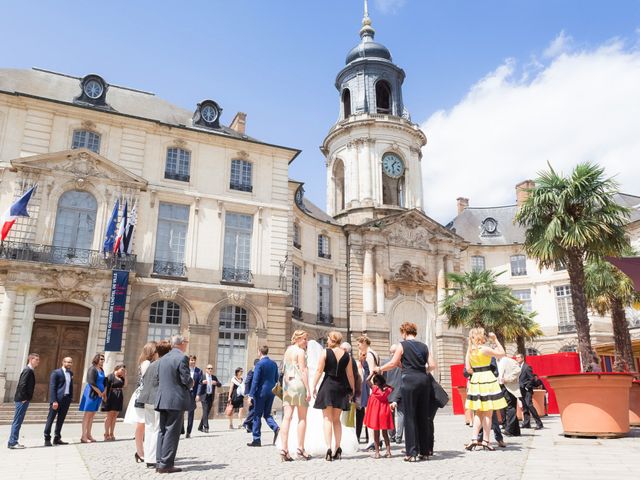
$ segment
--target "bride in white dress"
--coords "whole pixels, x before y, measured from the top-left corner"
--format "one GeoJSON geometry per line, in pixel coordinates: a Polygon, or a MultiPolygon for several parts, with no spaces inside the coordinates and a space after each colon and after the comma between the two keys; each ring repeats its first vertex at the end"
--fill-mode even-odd
{"type": "MultiPolygon", "coordinates": [[[[323,456],[326,451],[323,429],[323,419],[322,410],[313,408],[315,400],[312,395],[309,405],[307,416],[307,425],[304,445],[306,452],[314,456],[323,456]]],[[[309,380],[313,379],[317,371],[319,361],[324,349],[316,340],[309,340],[307,347],[307,354],[308,374],[309,380]]],[[[355,454],[358,450],[358,443],[354,427],[346,427],[343,423],[341,446],[344,455],[355,454]]],[[[288,441],[289,445],[298,445],[297,428],[290,428],[288,441]]],[[[297,413],[294,412],[291,422],[292,427],[298,423],[297,413]]],[[[282,448],[281,438],[278,438],[276,445],[278,449],[282,448]]]]}

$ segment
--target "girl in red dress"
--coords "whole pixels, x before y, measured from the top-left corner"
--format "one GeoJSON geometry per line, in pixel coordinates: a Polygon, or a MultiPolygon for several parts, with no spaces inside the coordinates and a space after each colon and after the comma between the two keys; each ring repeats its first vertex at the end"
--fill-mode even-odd
{"type": "Polygon", "coordinates": [[[383,376],[379,374],[373,374],[367,379],[372,387],[365,414],[364,424],[374,432],[375,458],[380,458],[380,430],[386,444],[386,458],[391,458],[391,450],[388,431],[394,429],[393,417],[388,398],[394,388],[387,385],[383,376]]]}

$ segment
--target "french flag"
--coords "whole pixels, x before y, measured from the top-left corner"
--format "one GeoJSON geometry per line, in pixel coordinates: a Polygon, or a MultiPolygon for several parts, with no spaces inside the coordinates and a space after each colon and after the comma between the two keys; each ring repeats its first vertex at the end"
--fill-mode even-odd
{"type": "Polygon", "coordinates": [[[29,217],[27,210],[28,203],[37,185],[34,185],[15,202],[11,206],[7,211],[5,211],[0,220],[1,230],[1,240],[4,241],[18,217],[29,217]]]}
{"type": "Polygon", "coordinates": [[[115,241],[113,252],[119,256],[123,251],[124,246],[123,243],[126,229],[127,221],[127,201],[125,204],[118,231],[115,241]]]}

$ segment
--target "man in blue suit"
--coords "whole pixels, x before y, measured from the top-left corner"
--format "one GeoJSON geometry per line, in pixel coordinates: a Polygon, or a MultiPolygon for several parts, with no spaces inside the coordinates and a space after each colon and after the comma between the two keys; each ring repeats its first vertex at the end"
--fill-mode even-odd
{"type": "Polygon", "coordinates": [[[273,443],[275,444],[279,431],[279,427],[273,418],[272,413],[272,408],[274,397],[272,390],[278,380],[278,367],[276,363],[269,359],[268,354],[269,349],[267,345],[260,347],[260,360],[255,366],[251,389],[249,395],[254,404],[253,441],[247,444],[248,446],[255,447],[261,446],[261,421],[263,416],[274,433],[273,443]]]}
{"type": "Polygon", "coordinates": [[[192,401],[192,403],[187,415],[187,421],[186,438],[190,438],[193,426],[196,406],[196,397],[198,394],[198,390],[202,380],[202,370],[196,366],[197,357],[194,355],[189,355],[189,366],[191,378],[193,379],[193,386],[190,390],[192,401]]]}
{"type": "Polygon", "coordinates": [[[71,370],[74,361],[69,357],[65,357],[62,361],[62,367],[52,371],[50,376],[49,395],[50,406],[44,432],[45,446],[60,445],[68,444],[61,439],[61,431],[70,405],[73,397],[73,374],[71,370]],[[51,441],[51,432],[53,421],[57,417],[53,443],[51,441]]]}
{"type": "MultiPolygon", "coordinates": [[[[255,415],[254,403],[251,400],[250,403],[247,415],[242,425],[248,433],[252,433],[253,422],[255,415]]],[[[250,392],[252,386],[254,371],[252,368],[247,374],[244,381],[244,392],[250,392]]],[[[254,369],[260,359],[256,358],[253,363],[254,369]]]]}

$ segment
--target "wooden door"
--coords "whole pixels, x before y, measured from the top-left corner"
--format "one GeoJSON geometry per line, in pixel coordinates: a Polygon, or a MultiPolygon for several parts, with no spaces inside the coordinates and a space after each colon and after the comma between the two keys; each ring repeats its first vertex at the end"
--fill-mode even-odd
{"type": "Polygon", "coordinates": [[[40,363],[35,372],[36,378],[36,386],[32,402],[48,402],[49,392],[49,379],[52,371],[61,366],[63,358],[67,356],[73,358],[73,367],[74,377],[73,386],[74,390],[73,401],[77,402],[81,396],[82,376],[84,367],[89,323],[79,321],[42,320],[38,319],[34,322],[29,352],[40,354],[40,363]]]}

